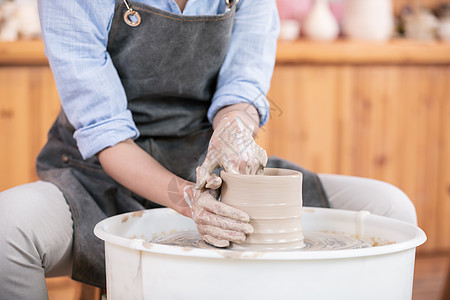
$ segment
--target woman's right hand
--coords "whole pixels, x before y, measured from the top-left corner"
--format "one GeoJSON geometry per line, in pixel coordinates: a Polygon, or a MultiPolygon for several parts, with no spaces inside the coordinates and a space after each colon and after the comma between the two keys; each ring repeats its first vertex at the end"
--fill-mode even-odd
{"type": "Polygon", "coordinates": [[[193,184],[191,187],[191,196],[188,201],[191,208],[192,217],[203,240],[209,244],[218,247],[228,247],[231,242],[239,244],[245,241],[247,234],[253,233],[253,228],[249,223],[250,219],[249,215],[242,211],[218,201],[218,194],[217,189],[221,184],[221,178],[213,174],[208,181],[206,187],[199,190],[195,189],[193,184]]]}

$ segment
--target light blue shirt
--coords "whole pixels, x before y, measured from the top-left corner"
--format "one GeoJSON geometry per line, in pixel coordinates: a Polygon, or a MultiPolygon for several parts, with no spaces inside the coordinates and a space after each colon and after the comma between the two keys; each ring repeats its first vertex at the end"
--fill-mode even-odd
{"type": "MultiPolygon", "coordinates": [[[[52,70],[63,108],[70,122],[75,128],[74,138],[84,159],[89,158],[101,150],[129,138],[135,139],[140,135],[133,121],[131,113],[127,108],[127,99],[119,77],[106,48],[116,0],[38,0],[39,10],[46,54],[52,70]]],[[[207,114],[210,123],[217,112],[225,106],[245,102],[254,104],[260,115],[260,126],[267,122],[269,114],[269,104],[265,96],[269,88],[275,60],[276,45],[279,29],[279,20],[275,0],[240,0],[237,5],[236,15],[229,48],[224,62],[219,73],[217,87],[207,114]]],[[[225,0],[188,0],[182,15],[213,15],[223,13],[227,8],[225,0]]],[[[141,0],[141,2],[172,13],[182,14],[174,0],[141,0]]]]}

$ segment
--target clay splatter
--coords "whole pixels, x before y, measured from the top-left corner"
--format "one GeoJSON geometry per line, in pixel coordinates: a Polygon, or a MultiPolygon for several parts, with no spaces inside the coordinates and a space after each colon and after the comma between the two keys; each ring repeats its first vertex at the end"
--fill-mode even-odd
{"type": "Polygon", "coordinates": [[[142,216],[144,212],[143,210],[139,211],[136,211],[131,214],[132,217],[142,217],[142,216]]]}

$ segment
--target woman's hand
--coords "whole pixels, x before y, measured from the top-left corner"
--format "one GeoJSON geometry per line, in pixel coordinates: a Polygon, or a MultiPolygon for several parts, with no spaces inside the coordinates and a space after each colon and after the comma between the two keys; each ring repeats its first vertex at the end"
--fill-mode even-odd
{"type": "Polygon", "coordinates": [[[197,168],[197,175],[196,188],[200,189],[204,188],[208,179],[215,169],[222,167],[228,172],[238,174],[247,174],[251,175],[258,174],[262,174],[267,161],[267,155],[264,149],[259,146],[254,140],[253,135],[258,127],[259,119],[255,108],[251,107],[254,112],[245,104],[239,104],[233,106],[226,111],[218,114],[214,121],[215,129],[210,141],[206,158],[203,164],[197,168]]]}
{"type": "Polygon", "coordinates": [[[227,172],[239,174],[262,174],[267,161],[267,155],[264,149],[257,145],[253,137],[259,125],[259,115],[255,108],[249,104],[241,103],[222,109],[216,116],[213,123],[214,131],[209,144],[207,155],[203,164],[197,168],[197,179],[195,187],[192,191],[193,195],[191,205],[192,217],[203,240],[217,247],[228,247],[230,242],[241,243],[245,241],[246,235],[253,232],[253,227],[249,224],[250,218],[245,212],[227,205],[218,201],[218,190],[222,183],[221,178],[211,172],[222,166],[227,172]]]}
{"type": "Polygon", "coordinates": [[[218,247],[228,247],[231,242],[239,244],[245,241],[246,235],[253,232],[253,227],[249,224],[250,218],[246,213],[218,201],[218,194],[217,190],[220,186],[222,181],[217,175],[211,175],[207,181],[206,188],[197,191],[193,185],[189,194],[191,195],[187,201],[191,207],[192,217],[203,240],[212,245],[218,247]]]}

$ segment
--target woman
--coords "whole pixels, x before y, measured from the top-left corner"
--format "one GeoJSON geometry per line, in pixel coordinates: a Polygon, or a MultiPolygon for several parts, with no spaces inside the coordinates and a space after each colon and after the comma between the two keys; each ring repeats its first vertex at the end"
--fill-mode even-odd
{"type": "Polygon", "coordinates": [[[92,230],[95,224],[106,217],[129,211],[167,206],[194,220],[204,240],[216,246],[225,247],[231,242],[241,242],[253,230],[246,214],[216,201],[217,191],[222,181],[211,172],[220,166],[231,172],[259,174],[265,166],[295,168],[304,172],[304,205],[367,210],[415,222],[414,208],[407,197],[398,190],[381,182],[334,175],[317,175],[277,158],[267,159],[265,152],[252,139],[259,127],[267,122],[270,107],[264,96],[268,89],[273,69],[279,24],[275,0],[242,0],[238,3],[224,0],[192,1],[84,1],[39,1],[40,15],[46,51],[62,101],[62,110],[49,133],[48,141],[37,159],[39,181],[11,189],[0,194],[0,211],[8,215],[1,220],[0,267],[9,272],[0,272],[3,299],[27,298],[31,294],[37,299],[47,297],[44,276],[72,275],[74,279],[103,287],[105,283],[103,243],[93,235],[92,230]],[[369,189],[387,194],[386,201],[375,202],[367,196],[361,202],[357,193],[369,189]],[[401,210],[383,211],[383,205],[390,209],[396,205],[402,205],[401,210]]]}

